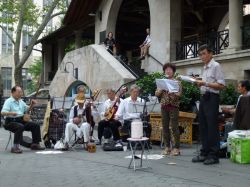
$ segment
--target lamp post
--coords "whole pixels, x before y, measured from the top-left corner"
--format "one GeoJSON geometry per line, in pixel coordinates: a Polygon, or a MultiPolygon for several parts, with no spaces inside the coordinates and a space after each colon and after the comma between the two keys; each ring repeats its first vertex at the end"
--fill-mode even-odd
{"type": "Polygon", "coordinates": [[[64,68],[64,73],[69,73],[69,71],[67,69],[67,64],[71,64],[73,67],[73,77],[77,79],[78,79],[78,68],[75,68],[73,63],[71,62],[66,62],[64,68]]]}

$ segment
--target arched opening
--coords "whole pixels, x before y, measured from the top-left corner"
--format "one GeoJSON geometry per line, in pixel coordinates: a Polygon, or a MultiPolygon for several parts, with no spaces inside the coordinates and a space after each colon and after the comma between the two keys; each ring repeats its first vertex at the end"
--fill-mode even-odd
{"type": "Polygon", "coordinates": [[[85,90],[85,96],[86,98],[90,98],[91,92],[90,88],[83,82],[78,80],[74,82],[67,88],[65,95],[68,97],[75,97],[75,96],[77,93],[77,88],[80,86],[84,86],[85,90]]]}
{"type": "Polygon", "coordinates": [[[127,55],[128,51],[133,56],[138,56],[139,52],[138,49],[140,44],[144,41],[146,36],[146,32],[145,30],[150,27],[150,12],[149,7],[148,0],[124,0],[121,5],[120,8],[117,19],[116,26],[116,39],[118,47],[119,52],[122,54],[127,55]]]}

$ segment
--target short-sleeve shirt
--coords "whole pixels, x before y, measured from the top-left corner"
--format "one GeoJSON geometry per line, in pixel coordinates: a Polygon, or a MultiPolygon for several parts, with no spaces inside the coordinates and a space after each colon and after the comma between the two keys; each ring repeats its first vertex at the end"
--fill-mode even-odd
{"type": "Polygon", "coordinates": [[[5,101],[2,109],[1,112],[13,112],[17,113],[17,116],[14,117],[19,117],[23,116],[28,109],[28,107],[25,102],[21,99],[17,100],[11,96],[10,98],[9,98],[5,101]]]}
{"type": "Polygon", "coordinates": [[[106,38],[104,42],[104,44],[110,48],[111,49],[113,49],[113,45],[117,44],[116,43],[114,38],[111,39],[107,38],[106,38]]]}
{"type": "Polygon", "coordinates": [[[147,36],[144,42],[145,42],[145,45],[150,45],[151,43],[151,39],[150,35],[147,35],[147,36]]]}
{"type": "MultiPolygon", "coordinates": [[[[224,75],[223,75],[220,64],[212,59],[208,64],[204,66],[202,77],[202,80],[208,83],[218,83],[224,85],[225,85],[224,75]]],[[[219,92],[220,91],[209,87],[201,86],[201,92],[202,94],[206,92],[206,91],[218,94],[219,92]]]]}

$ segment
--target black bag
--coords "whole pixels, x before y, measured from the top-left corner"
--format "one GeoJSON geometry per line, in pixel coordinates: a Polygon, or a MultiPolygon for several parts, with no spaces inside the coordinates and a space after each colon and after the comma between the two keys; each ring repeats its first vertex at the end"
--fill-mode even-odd
{"type": "Polygon", "coordinates": [[[123,151],[123,147],[122,146],[120,147],[115,147],[116,144],[113,140],[112,142],[104,143],[103,146],[103,151],[123,151]]]}

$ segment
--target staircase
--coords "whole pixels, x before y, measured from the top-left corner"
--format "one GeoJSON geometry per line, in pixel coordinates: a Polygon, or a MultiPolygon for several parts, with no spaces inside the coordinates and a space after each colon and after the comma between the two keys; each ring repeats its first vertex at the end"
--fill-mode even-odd
{"type": "Polygon", "coordinates": [[[143,77],[143,76],[147,75],[147,72],[144,71],[144,69],[141,69],[141,61],[139,60],[134,60],[128,63],[125,62],[121,57],[122,56],[116,56],[115,58],[129,71],[138,79],[143,77]]]}

